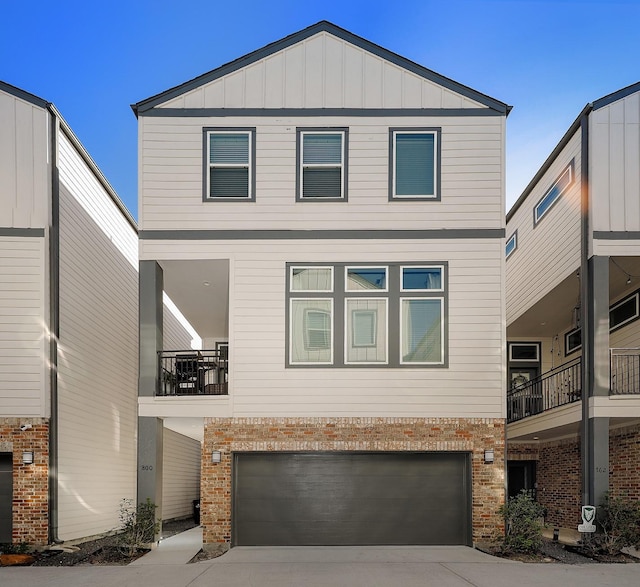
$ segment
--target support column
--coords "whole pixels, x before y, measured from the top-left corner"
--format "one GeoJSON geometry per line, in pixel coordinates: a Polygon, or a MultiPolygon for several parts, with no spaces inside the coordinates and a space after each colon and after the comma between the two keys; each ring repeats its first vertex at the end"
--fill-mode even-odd
{"type": "MultiPolygon", "coordinates": [[[[163,349],[163,269],[154,261],[141,261],[139,268],[139,397],[151,397],[155,395],[159,379],[158,352],[163,349]]],[[[137,482],[137,503],[143,502],[148,498],[158,506],[157,513],[158,519],[162,520],[162,475],[163,453],[163,423],[161,419],[153,417],[138,417],[138,459],[137,482]]]]}
{"type": "Polygon", "coordinates": [[[587,262],[587,274],[583,276],[583,305],[585,318],[582,335],[583,363],[582,428],[581,434],[582,446],[582,483],[583,505],[600,505],[605,494],[609,489],[609,418],[593,417],[590,409],[591,397],[609,396],[610,376],[609,333],[609,257],[593,256],[587,262]]]}

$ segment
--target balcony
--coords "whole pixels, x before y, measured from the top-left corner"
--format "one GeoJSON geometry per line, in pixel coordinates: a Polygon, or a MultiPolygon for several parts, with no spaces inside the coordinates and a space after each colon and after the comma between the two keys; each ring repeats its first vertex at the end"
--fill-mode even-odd
{"type": "Polygon", "coordinates": [[[159,373],[156,397],[177,396],[212,395],[228,395],[228,366],[227,347],[216,350],[199,351],[189,350],[165,351],[158,353],[158,365],[159,373]]]}
{"type": "Polygon", "coordinates": [[[532,379],[526,383],[510,389],[507,393],[507,422],[512,423],[527,417],[542,413],[548,410],[578,401],[581,397],[582,386],[581,381],[581,359],[578,357],[572,361],[532,379]]]}
{"type": "Polygon", "coordinates": [[[627,395],[640,394],[640,348],[615,348],[610,350],[611,356],[611,374],[610,395],[627,395]]]}

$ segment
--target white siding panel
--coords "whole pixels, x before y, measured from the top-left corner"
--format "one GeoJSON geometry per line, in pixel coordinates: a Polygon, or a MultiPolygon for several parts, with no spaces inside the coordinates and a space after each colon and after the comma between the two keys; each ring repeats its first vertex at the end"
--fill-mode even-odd
{"type": "Polygon", "coordinates": [[[444,92],[437,84],[421,78],[392,63],[370,54],[351,44],[327,33],[320,33],[233,73],[163,103],[159,108],[181,108],[196,104],[209,108],[253,106],[263,108],[285,108],[289,107],[324,108],[402,108],[422,107],[427,108],[486,108],[479,103],[448,90],[444,92]],[[265,91],[256,92],[256,80],[266,80],[265,91]],[[244,71],[251,72],[245,78],[244,71]]]}
{"type": "Polygon", "coordinates": [[[61,134],[59,144],[60,194],[60,324],[59,361],[59,535],[64,541],[96,534],[118,527],[119,501],[135,496],[136,472],[137,378],[138,350],[138,308],[137,241],[136,234],[67,138],[61,134]]]}
{"type": "Polygon", "coordinates": [[[200,497],[200,477],[201,443],[192,439],[165,428],[163,438],[163,476],[162,489],[163,493],[162,516],[163,520],[167,520],[191,516],[193,511],[192,502],[200,497]]]}
{"type": "Polygon", "coordinates": [[[0,120],[2,120],[2,131],[0,137],[0,227],[41,228],[47,226],[49,206],[49,188],[50,168],[49,163],[48,114],[46,110],[15,97],[0,90],[0,120]]]}
{"type": "Polygon", "coordinates": [[[590,116],[590,170],[592,207],[591,214],[593,231],[636,231],[640,230],[640,154],[640,91],[592,112],[590,116]]]}
{"type": "Polygon", "coordinates": [[[507,237],[518,230],[518,247],[506,262],[507,324],[510,324],[566,278],[568,274],[576,270],[580,264],[580,251],[581,217],[580,211],[581,181],[580,133],[578,130],[510,220],[506,231],[507,237]],[[573,158],[574,162],[574,182],[539,221],[534,228],[533,214],[534,208],[560,175],[573,158]]]}
{"type": "Polygon", "coordinates": [[[503,129],[500,117],[405,117],[401,118],[285,117],[281,119],[254,117],[225,117],[224,125],[256,127],[256,202],[202,202],[202,127],[221,124],[218,119],[204,118],[144,118],[140,128],[142,145],[141,166],[142,200],[140,228],[144,230],[180,229],[184,230],[207,229],[241,230],[246,229],[387,229],[502,228],[503,129]],[[349,126],[349,202],[295,202],[295,167],[296,129],[300,126],[349,126]],[[442,200],[438,202],[388,202],[389,128],[398,126],[434,126],[442,128],[442,200]]]}
{"type": "Polygon", "coordinates": [[[269,416],[375,416],[502,417],[505,384],[504,329],[502,289],[503,244],[501,239],[470,240],[323,241],[321,248],[315,241],[142,241],[142,258],[176,259],[229,257],[231,261],[230,347],[232,351],[230,366],[230,397],[233,401],[233,417],[269,416]],[[449,367],[426,369],[377,369],[373,368],[335,369],[285,369],[285,266],[285,262],[364,262],[449,261],[449,367]]]}
{"type": "Polygon", "coordinates": [[[49,417],[46,386],[48,348],[48,339],[46,335],[45,280],[45,238],[0,237],[0,414],[9,417],[49,417]]]}

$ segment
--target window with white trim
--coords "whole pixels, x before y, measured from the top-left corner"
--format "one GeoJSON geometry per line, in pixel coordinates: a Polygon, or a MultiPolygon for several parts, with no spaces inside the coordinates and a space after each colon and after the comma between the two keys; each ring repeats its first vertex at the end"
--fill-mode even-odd
{"type": "Polygon", "coordinates": [[[297,129],[297,200],[346,200],[347,194],[347,172],[348,128],[339,129],[297,129]]]}
{"type": "Polygon", "coordinates": [[[559,176],[551,187],[536,205],[534,209],[534,225],[538,223],[551,208],[574,181],[574,160],[572,160],[559,176]]]}
{"type": "Polygon", "coordinates": [[[440,129],[433,128],[427,129],[397,129],[390,129],[390,199],[421,199],[438,200],[440,196],[439,177],[439,145],[440,129]]]}
{"type": "Polygon", "coordinates": [[[287,264],[287,332],[288,366],[327,366],[342,367],[365,366],[446,366],[446,263],[428,264],[354,264],[340,263],[331,265],[319,264],[287,264]]]}
{"type": "Polygon", "coordinates": [[[205,150],[205,182],[204,196],[205,200],[247,201],[253,201],[255,197],[255,129],[204,128],[205,150]]]}

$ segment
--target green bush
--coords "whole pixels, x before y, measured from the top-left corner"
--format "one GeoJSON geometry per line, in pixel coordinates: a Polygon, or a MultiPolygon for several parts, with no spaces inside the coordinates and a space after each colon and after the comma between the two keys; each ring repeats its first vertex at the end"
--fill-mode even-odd
{"type": "Polygon", "coordinates": [[[159,522],[156,518],[156,512],[157,506],[148,497],[147,500],[135,506],[133,500],[129,499],[125,499],[121,500],[119,517],[121,525],[118,532],[118,545],[121,552],[130,556],[134,556],[135,552],[149,547],[147,545],[155,540],[155,536],[159,529],[159,522]]]}
{"type": "Polygon", "coordinates": [[[25,554],[30,552],[31,548],[28,543],[23,542],[19,543],[4,543],[0,544],[0,554],[25,554]]]}
{"type": "Polygon", "coordinates": [[[524,491],[511,498],[500,508],[499,512],[505,520],[505,534],[503,542],[503,552],[508,553],[535,553],[540,550],[542,543],[542,537],[544,508],[524,491]]]}
{"type": "Polygon", "coordinates": [[[625,547],[640,547],[640,501],[634,501],[618,497],[610,497],[607,493],[598,511],[597,521],[598,527],[597,533],[585,536],[585,546],[593,552],[611,555],[617,554],[625,547]]]}

